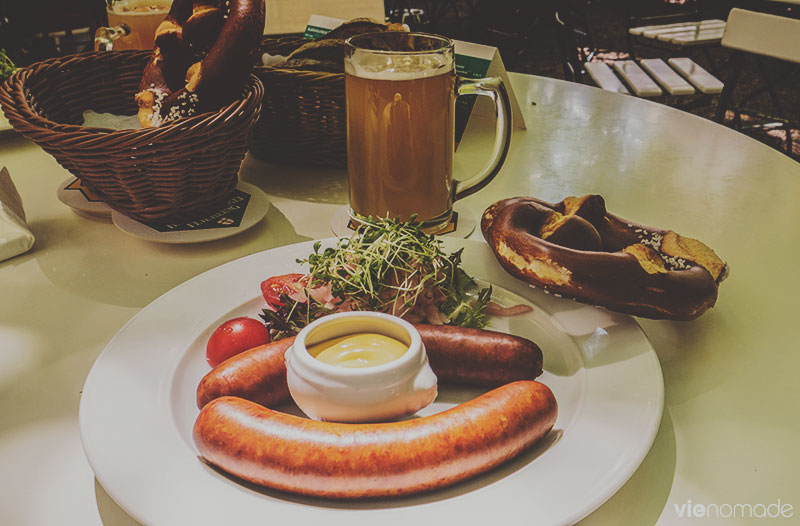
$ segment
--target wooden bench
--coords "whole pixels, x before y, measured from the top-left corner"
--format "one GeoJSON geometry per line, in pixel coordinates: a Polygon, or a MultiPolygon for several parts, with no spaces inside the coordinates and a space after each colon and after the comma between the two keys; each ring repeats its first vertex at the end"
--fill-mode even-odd
{"type": "Polygon", "coordinates": [[[629,29],[629,33],[633,35],[641,35],[650,38],[657,34],[664,32],[680,32],[692,30],[716,28],[725,26],[726,22],[718,19],[707,20],[695,22],[681,22],[668,24],[634,27],[629,29]]]}
{"type": "Polygon", "coordinates": [[[640,38],[650,39],[680,47],[698,45],[711,44],[720,42],[723,36],[726,24],[724,20],[712,19],[694,22],[687,22],[659,25],[634,27],[629,29],[630,34],[640,38]]]}
{"type": "Polygon", "coordinates": [[[724,86],[722,82],[693,61],[688,58],[668,58],[669,64],[685,78],[697,87],[703,94],[717,94],[722,92],[724,86]]]}
{"type": "Polygon", "coordinates": [[[630,93],[616,76],[608,65],[602,62],[586,62],[585,69],[597,86],[605,90],[625,94],[630,93]]]}
{"type": "Polygon", "coordinates": [[[634,60],[620,60],[612,62],[612,68],[632,89],[637,96],[646,97],[658,96],[662,94],[662,90],[658,86],[639,66],[634,60]]]}
{"type": "MultiPolygon", "coordinates": [[[[762,57],[793,64],[800,64],[800,23],[799,19],[735,8],[729,13],[727,28],[721,46],[734,51],[730,61],[731,67],[724,89],[719,99],[714,119],[717,123],[724,123],[728,109],[733,112],[733,128],[739,130],[758,128],[784,128],[786,153],[792,152],[792,132],[800,126],[788,109],[797,105],[792,98],[781,100],[776,84],[790,85],[794,82],[791,76],[779,79],[768,74],[762,57]],[[738,102],[733,97],[745,60],[755,61],[760,75],[758,85],[737,96],[738,102]],[[747,107],[747,101],[761,91],[767,91],[775,113],[773,114],[747,107]],[[744,124],[742,114],[758,121],[768,121],[744,124]]],[[[788,3],[798,3],[798,0],[784,0],[788,3]]]]}
{"type": "Polygon", "coordinates": [[[614,61],[611,66],[601,62],[589,62],[585,64],[586,70],[597,86],[605,90],[628,94],[628,86],[635,95],[642,97],[654,97],[663,95],[662,87],[670,96],[682,96],[691,95],[698,91],[702,94],[707,95],[721,93],[723,86],[721,82],[689,58],[673,58],[668,60],[669,65],[660,59],[642,59],[639,64],[632,60],[614,61]]]}
{"type": "Polygon", "coordinates": [[[655,79],[670,95],[677,96],[695,94],[695,89],[687,81],[671,68],[662,59],[642,59],[640,63],[643,69],[655,79]]]}

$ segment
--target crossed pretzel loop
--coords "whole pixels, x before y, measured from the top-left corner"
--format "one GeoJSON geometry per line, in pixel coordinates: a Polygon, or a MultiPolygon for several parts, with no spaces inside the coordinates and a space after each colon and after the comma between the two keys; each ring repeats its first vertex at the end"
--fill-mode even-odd
{"type": "Polygon", "coordinates": [[[145,67],[136,100],[139,110],[138,118],[142,127],[151,127],[183,117],[215,110],[233,101],[239,96],[249,77],[264,27],[265,7],[264,0],[174,0],[167,16],[156,30],[154,51],[151,59],[145,67]]]}
{"type": "Polygon", "coordinates": [[[496,202],[483,213],[481,224],[483,234],[501,265],[511,274],[551,293],[630,314],[649,318],[687,320],[696,318],[715,304],[719,283],[727,277],[728,267],[712,250],[700,241],[682,236],[676,232],[647,226],[628,221],[607,212],[603,198],[597,194],[580,197],[569,197],[554,205],[531,197],[510,198],[496,202]]]}

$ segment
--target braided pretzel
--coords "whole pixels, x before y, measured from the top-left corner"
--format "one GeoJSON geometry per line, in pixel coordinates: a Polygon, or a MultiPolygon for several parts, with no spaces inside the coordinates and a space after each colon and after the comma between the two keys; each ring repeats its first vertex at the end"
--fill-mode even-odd
{"type": "Polygon", "coordinates": [[[214,110],[236,99],[248,79],[264,28],[265,12],[264,0],[174,0],[168,15],[156,30],[154,54],[145,68],[136,98],[139,109],[139,120],[142,127],[150,127],[182,117],[214,110]]]}
{"type": "Polygon", "coordinates": [[[512,275],[555,294],[637,316],[658,319],[690,320],[699,316],[715,304],[719,283],[727,277],[728,267],[711,249],[699,241],[668,231],[637,224],[607,213],[603,198],[597,194],[580,197],[569,197],[554,205],[528,196],[506,199],[492,204],[483,214],[481,224],[483,234],[501,265],[512,275]]]}

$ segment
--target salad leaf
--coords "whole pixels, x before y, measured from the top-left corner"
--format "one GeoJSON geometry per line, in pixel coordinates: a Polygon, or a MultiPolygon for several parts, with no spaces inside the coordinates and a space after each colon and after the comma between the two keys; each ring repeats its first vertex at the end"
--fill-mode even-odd
{"type": "Polygon", "coordinates": [[[389,219],[371,219],[351,237],[338,240],[336,246],[323,249],[320,243],[316,243],[311,254],[299,263],[308,265],[310,278],[300,301],[281,295],[282,305],[274,312],[266,310],[262,316],[270,329],[282,335],[294,334],[307,324],[321,316],[342,310],[363,310],[385,312],[416,321],[442,322],[449,320],[449,324],[479,328],[486,325],[484,310],[491,297],[491,287],[479,289],[474,280],[460,267],[462,251],[447,255],[436,238],[422,231],[417,224],[389,219]],[[326,301],[311,292],[330,285],[330,296],[326,301]]]}
{"type": "Polygon", "coordinates": [[[11,60],[7,55],[4,49],[0,49],[0,82],[4,81],[16,72],[17,68],[11,60]]]}

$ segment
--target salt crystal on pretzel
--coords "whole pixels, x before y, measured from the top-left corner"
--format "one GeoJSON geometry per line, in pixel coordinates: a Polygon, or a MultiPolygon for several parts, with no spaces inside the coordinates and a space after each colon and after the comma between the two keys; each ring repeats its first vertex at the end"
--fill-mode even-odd
{"type": "Polygon", "coordinates": [[[136,98],[141,127],[152,127],[184,117],[215,110],[233,101],[239,96],[247,82],[259,48],[264,25],[265,9],[264,0],[174,0],[168,15],[156,30],[153,56],[145,68],[136,98]]]}
{"type": "Polygon", "coordinates": [[[482,232],[499,262],[510,274],[531,284],[541,286],[545,291],[630,314],[649,318],[687,320],[697,318],[716,303],[719,283],[727,277],[728,267],[712,250],[700,241],[682,236],[674,232],[637,224],[607,213],[603,198],[598,195],[588,195],[580,198],[570,196],[559,203],[553,204],[529,197],[510,198],[494,203],[484,211],[481,223],[482,232]]]}

